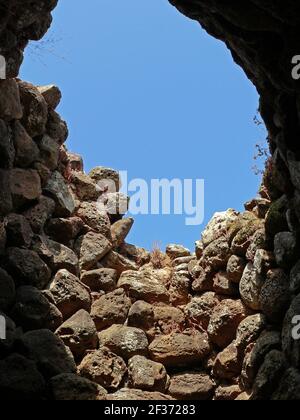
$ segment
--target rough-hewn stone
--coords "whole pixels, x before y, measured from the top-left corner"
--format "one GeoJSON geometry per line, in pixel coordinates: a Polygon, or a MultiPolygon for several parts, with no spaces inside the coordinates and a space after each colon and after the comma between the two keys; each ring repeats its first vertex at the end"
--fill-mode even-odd
{"type": "Polygon", "coordinates": [[[82,361],[78,369],[81,376],[82,376],[102,386],[106,389],[111,390],[115,390],[119,388],[124,376],[127,371],[126,365],[123,359],[110,351],[106,348],[101,348],[100,350],[96,350],[89,353],[82,361]]]}
{"type": "Polygon", "coordinates": [[[182,333],[172,333],[168,335],[163,335],[156,338],[150,345],[149,350],[151,358],[155,361],[163,364],[168,367],[185,366],[193,365],[203,361],[205,357],[209,354],[210,347],[207,334],[198,332],[193,330],[187,330],[182,333]]]}

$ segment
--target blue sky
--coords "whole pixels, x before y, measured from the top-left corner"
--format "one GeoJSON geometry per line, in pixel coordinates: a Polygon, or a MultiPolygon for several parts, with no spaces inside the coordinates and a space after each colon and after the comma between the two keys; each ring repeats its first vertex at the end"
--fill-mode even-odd
{"type": "Polygon", "coordinates": [[[67,148],[84,156],[86,172],[95,166],[105,166],[128,171],[129,179],[142,178],[148,181],[154,178],[205,179],[205,223],[201,226],[186,227],[185,216],[135,216],[136,223],[128,240],[132,243],[149,248],[157,241],[163,247],[169,243],[181,243],[191,248],[214,213],[231,207],[242,211],[244,202],[256,195],[260,179],[252,171],[255,144],[264,140],[264,134],[252,121],[259,103],[257,93],[239,67],[234,64],[229,52],[223,44],[208,36],[199,25],[183,16],[165,0],[86,0],[84,5],[77,1],[61,0],[54,14],[53,26],[43,42],[31,45],[27,51],[21,77],[36,84],[57,84],[62,90],[63,100],[58,110],[68,123],[70,132],[67,148]]]}

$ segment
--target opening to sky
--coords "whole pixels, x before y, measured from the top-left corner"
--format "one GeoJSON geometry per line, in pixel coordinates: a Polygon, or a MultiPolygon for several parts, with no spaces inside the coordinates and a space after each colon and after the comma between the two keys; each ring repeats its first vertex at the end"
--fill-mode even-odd
{"type": "Polygon", "coordinates": [[[224,45],[206,34],[197,23],[185,18],[165,0],[87,0],[85,8],[78,2],[67,0],[59,3],[54,13],[54,23],[47,37],[38,44],[32,43],[27,52],[21,77],[36,84],[57,84],[63,92],[63,99],[58,111],[68,123],[70,134],[67,146],[70,150],[83,155],[86,173],[95,166],[105,166],[127,172],[130,178],[141,178],[149,182],[154,178],[205,179],[205,221],[203,225],[190,227],[185,225],[185,216],[136,216],[129,242],[151,249],[154,242],[159,242],[163,248],[169,243],[180,243],[192,249],[196,240],[200,239],[201,232],[214,213],[233,207],[237,210],[243,210],[243,203],[256,195],[260,180],[251,169],[254,164],[255,144],[264,141],[264,133],[252,122],[258,106],[258,96],[255,89],[238,66],[234,64],[230,53],[224,45]]]}

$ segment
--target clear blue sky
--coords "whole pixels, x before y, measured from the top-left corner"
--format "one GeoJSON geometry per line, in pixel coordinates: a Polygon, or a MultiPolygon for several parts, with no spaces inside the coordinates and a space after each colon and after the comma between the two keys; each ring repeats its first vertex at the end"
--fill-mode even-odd
{"type": "MultiPolygon", "coordinates": [[[[68,122],[70,133],[68,148],[84,156],[86,172],[98,165],[111,167],[121,170],[128,170],[130,178],[183,178],[205,179],[205,224],[214,213],[232,207],[242,211],[244,202],[256,195],[260,179],[251,171],[256,142],[263,141],[264,133],[254,125],[253,120],[258,104],[258,97],[255,89],[246,78],[241,69],[234,64],[229,52],[223,44],[208,36],[199,25],[180,14],[165,0],[88,0],[84,3],[68,0],[61,0],[54,14],[54,23],[44,43],[31,45],[26,55],[21,77],[36,84],[57,84],[63,92],[63,100],[58,110],[68,122]]],[[[129,238],[132,243],[149,248],[157,241],[164,247],[168,243],[182,243],[191,249],[205,226],[186,227],[184,222],[185,216],[138,216],[133,230],[129,238]]]]}

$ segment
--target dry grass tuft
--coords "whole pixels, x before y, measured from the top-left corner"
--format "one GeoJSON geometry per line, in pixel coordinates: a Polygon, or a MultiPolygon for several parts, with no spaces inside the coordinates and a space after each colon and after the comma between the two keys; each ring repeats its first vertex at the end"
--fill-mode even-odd
{"type": "Polygon", "coordinates": [[[156,269],[162,269],[168,267],[170,267],[171,263],[169,258],[166,254],[161,251],[160,245],[158,242],[154,242],[152,250],[150,255],[151,259],[151,262],[155,270],[156,269]]]}

